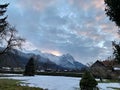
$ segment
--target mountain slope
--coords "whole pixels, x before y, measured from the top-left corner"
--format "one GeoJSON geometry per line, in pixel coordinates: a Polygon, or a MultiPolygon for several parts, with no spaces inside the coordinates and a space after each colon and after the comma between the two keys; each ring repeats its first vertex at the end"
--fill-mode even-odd
{"type": "Polygon", "coordinates": [[[79,69],[79,70],[86,67],[86,66],[76,61],[75,60],[70,54],[66,54],[60,57],[60,63],[59,61],[60,66],[70,69],[75,69],[73,70],[79,69]]]}
{"type": "Polygon", "coordinates": [[[54,70],[58,69],[63,70],[64,68],[60,66],[55,64],[55,63],[51,61],[47,58],[43,57],[40,55],[36,55],[32,53],[24,53],[20,51],[16,50],[11,50],[13,51],[6,53],[8,54],[0,55],[0,67],[19,67],[24,68],[29,59],[33,56],[36,57],[35,64],[36,62],[37,69],[50,69],[54,70]]]}
{"type": "MultiPolygon", "coordinates": [[[[57,56],[47,53],[41,53],[40,51],[39,55],[40,55],[45,58],[47,58],[51,61],[60,66],[67,69],[72,69],[77,70],[75,69],[79,70],[83,68],[86,68],[86,66],[81,63],[76,61],[70,54],[65,54],[61,56],[57,56]]],[[[38,54],[38,51],[36,51],[37,53],[38,54]]],[[[34,52],[35,52],[35,51],[34,50],[34,52]]]]}
{"type": "Polygon", "coordinates": [[[22,67],[24,68],[29,59],[33,56],[37,58],[36,59],[35,61],[38,69],[45,69],[60,70],[70,69],[75,70],[81,70],[82,68],[86,68],[86,66],[76,61],[75,60],[70,54],[66,54],[61,56],[56,56],[51,54],[38,52],[37,51],[37,55],[34,50],[34,53],[30,52],[32,53],[24,53],[20,51],[14,49],[14,51],[13,49],[10,53],[9,51],[6,55],[0,55],[0,65],[1,67],[5,66],[4,67],[6,66],[9,67],[7,66],[12,67],[22,67]]]}

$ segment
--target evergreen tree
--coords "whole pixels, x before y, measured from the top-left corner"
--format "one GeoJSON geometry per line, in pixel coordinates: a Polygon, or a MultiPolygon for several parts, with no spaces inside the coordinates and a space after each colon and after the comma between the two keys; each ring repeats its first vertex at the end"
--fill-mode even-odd
{"type": "Polygon", "coordinates": [[[4,31],[6,28],[8,24],[6,20],[7,18],[7,16],[4,17],[4,15],[6,11],[6,9],[9,4],[3,4],[5,5],[0,5],[0,33],[4,31]]]}
{"type": "MultiPolygon", "coordinates": [[[[111,21],[115,22],[115,23],[119,28],[120,26],[120,0],[104,0],[106,6],[105,10],[106,14],[109,18],[111,21]]],[[[114,52],[113,53],[115,57],[115,61],[116,59],[119,64],[120,62],[120,44],[118,44],[114,41],[115,42],[112,42],[114,52]]],[[[119,33],[120,35],[120,31],[119,29],[119,33]]]]}
{"type": "Polygon", "coordinates": [[[89,71],[86,71],[83,75],[81,81],[80,82],[80,86],[81,90],[97,90],[96,85],[98,84],[94,77],[92,75],[89,71]]]}
{"type": "Polygon", "coordinates": [[[35,64],[34,59],[35,58],[31,57],[27,64],[26,63],[24,74],[26,76],[34,76],[35,74],[35,64]]]}
{"type": "Polygon", "coordinates": [[[104,0],[106,6],[105,10],[106,14],[109,18],[111,21],[115,22],[115,23],[119,28],[120,26],[120,0],[104,0]]]}
{"type": "Polygon", "coordinates": [[[113,55],[115,56],[115,60],[119,63],[120,63],[120,45],[118,44],[114,41],[113,43],[112,41],[113,51],[114,49],[113,55]]]}

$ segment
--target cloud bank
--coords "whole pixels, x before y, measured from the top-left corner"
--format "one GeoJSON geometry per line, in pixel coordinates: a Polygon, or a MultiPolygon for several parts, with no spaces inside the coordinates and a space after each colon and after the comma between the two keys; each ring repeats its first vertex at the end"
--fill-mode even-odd
{"type": "Polygon", "coordinates": [[[24,37],[27,41],[31,43],[38,49],[44,52],[47,52],[52,53],[58,55],[69,53],[75,57],[75,59],[83,63],[94,61],[98,59],[104,59],[111,55],[112,53],[111,41],[120,39],[117,33],[117,29],[114,23],[110,22],[108,18],[106,17],[104,9],[105,8],[104,4],[104,0],[99,0],[101,1],[95,0],[13,0],[7,2],[11,2],[10,3],[7,14],[9,15],[8,21],[13,25],[15,25],[20,35],[24,37]]]}

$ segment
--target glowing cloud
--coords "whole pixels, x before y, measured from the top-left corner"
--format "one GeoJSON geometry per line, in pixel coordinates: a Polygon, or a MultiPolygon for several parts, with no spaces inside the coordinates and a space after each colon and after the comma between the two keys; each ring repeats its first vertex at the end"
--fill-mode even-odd
{"type": "Polygon", "coordinates": [[[63,54],[61,52],[54,50],[42,50],[42,53],[49,53],[57,56],[61,56],[63,54]]]}

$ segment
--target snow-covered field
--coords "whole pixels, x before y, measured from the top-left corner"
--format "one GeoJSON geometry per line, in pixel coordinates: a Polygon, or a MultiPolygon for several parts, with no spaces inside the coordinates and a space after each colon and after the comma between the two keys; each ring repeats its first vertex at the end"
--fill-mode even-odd
{"type": "MultiPolygon", "coordinates": [[[[79,84],[80,78],[69,77],[57,76],[43,76],[37,75],[33,77],[28,77],[24,76],[26,77],[21,76],[13,77],[8,77],[6,78],[21,80],[26,83],[28,84],[25,84],[31,86],[35,87],[39,87],[50,90],[79,90],[79,84]]],[[[120,83],[99,83],[98,86],[100,89],[101,90],[114,90],[108,87],[115,87],[120,88],[120,83]]]]}
{"type": "Polygon", "coordinates": [[[80,78],[65,77],[55,76],[40,76],[36,75],[35,77],[9,77],[9,78],[21,80],[25,80],[23,82],[29,83],[28,84],[29,86],[38,87],[39,87],[50,90],[76,90],[76,88],[79,88],[79,82],[80,78]]]}

